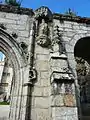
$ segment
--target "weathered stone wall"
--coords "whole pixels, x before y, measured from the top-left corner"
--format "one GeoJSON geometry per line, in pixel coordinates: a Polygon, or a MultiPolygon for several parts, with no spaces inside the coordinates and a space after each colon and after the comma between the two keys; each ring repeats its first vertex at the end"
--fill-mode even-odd
{"type": "Polygon", "coordinates": [[[26,42],[24,43],[29,44],[30,29],[30,22],[32,22],[32,18],[29,17],[31,16],[26,15],[14,14],[12,13],[0,12],[0,25],[3,24],[6,29],[4,30],[12,36],[13,33],[16,33],[17,37],[17,38],[14,39],[19,43],[22,42],[26,42]]]}
{"type": "MultiPolygon", "coordinates": [[[[9,110],[6,115],[6,110],[2,105],[3,113],[0,119],[7,119],[9,116],[10,117],[9,119],[13,120],[16,119],[25,119],[26,110],[26,99],[27,99],[25,91],[24,90],[24,94],[22,93],[23,89],[23,85],[28,81],[29,73],[29,65],[25,65],[27,61],[27,55],[25,51],[27,49],[27,53],[28,52],[28,48],[26,48],[24,49],[22,45],[22,41],[23,42],[25,46],[26,44],[25,48],[26,47],[29,45],[30,45],[30,39],[31,34],[30,29],[31,31],[32,18],[33,20],[31,13],[32,13],[30,9],[29,14],[28,16],[27,13],[23,14],[19,14],[15,7],[15,10],[9,9],[7,5],[7,7],[1,5],[0,8],[0,10],[3,12],[0,12],[0,28],[4,31],[10,35],[9,37],[5,38],[3,36],[3,39],[8,39],[12,41],[11,42],[7,40],[6,40],[5,44],[2,44],[2,40],[0,37],[1,42],[0,43],[0,49],[6,56],[10,58],[13,64],[14,70],[13,84],[12,88],[11,103],[10,101],[11,107],[7,109],[9,110]],[[22,55],[19,54],[21,54],[20,51],[14,49],[16,49],[16,48],[22,51],[22,55]],[[15,62],[16,57],[15,59],[14,57],[17,56],[17,61],[19,62],[15,62]],[[13,38],[14,40],[15,41],[11,40],[11,39],[10,36],[13,38]],[[6,116],[8,117],[7,118],[4,117],[6,116]],[[14,44],[12,43],[17,42],[14,44]],[[13,56],[12,54],[13,54],[15,55],[13,56]],[[18,67],[21,66],[23,67],[18,67]],[[9,115],[8,112],[10,113],[9,115]],[[15,12],[16,10],[16,14],[15,12]],[[18,48],[16,47],[18,46],[18,48]],[[24,100],[25,102],[23,102],[24,100]],[[11,11],[8,11],[9,10],[11,11]],[[13,50],[13,53],[12,52],[13,50]],[[20,57],[21,56],[23,57],[20,57]],[[21,61],[18,61],[19,60],[21,61]],[[23,118],[22,117],[23,115],[23,118]]],[[[26,10],[23,11],[26,12],[26,10]]],[[[12,8],[11,6],[10,8],[12,8]]]]}
{"type": "MultiPolygon", "coordinates": [[[[13,87],[12,99],[10,113],[10,120],[26,120],[30,119],[35,120],[68,120],[66,119],[73,120],[78,120],[77,105],[78,92],[76,92],[78,89],[78,85],[76,71],[76,65],[74,55],[74,47],[77,41],[81,38],[85,37],[90,36],[90,28],[89,24],[83,23],[79,23],[76,21],[67,20],[63,20],[59,18],[53,14],[51,12],[48,8],[43,9],[43,8],[44,7],[40,8],[41,12],[40,16],[38,18],[38,10],[33,15],[27,14],[22,14],[12,13],[0,12],[0,25],[3,30],[7,33],[12,36],[20,49],[22,52],[22,56],[21,54],[19,55],[18,49],[14,45],[9,42],[8,44],[2,45],[7,48],[5,45],[9,46],[14,49],[15,55],[16,55],[18,60],[17,59],[19,65],[16,66],[15,71],[17,74],[15,77],[15,84],[13,87]],[[68,85],[70,84],[72,88],[72,92],[66,93],[65,90],[65,86],[66,82],[68,85]],[[33,73],[35,72],[34,67],[37,72],[36,78],[34,78],[33,73]],[[54,94],[57,90],[58,85],[61,85],[61,89],[59,86],[59,90],[58,93],[54,94]],[[32,77],[37,80],[35,82],[31,81],[32,77]],[[46,10],[46,11],[43,12],[43,16],[42,14],[42,10],[46,10]],[[30,71],[32,74],[32,76],[30,76],[30,71]],[[44,12],[46,12],[46,14],[44,14],[44,12]],[[20,67],[16,67],[19,66],[20,64],[20,67]],[[30,118],[26,117],[29,116],[30,118]],[[23,42],[24,44],[21,43],[23,42]]],[[[11,50],[9,56],[9,57],[14,54],[11,50]]],[[[14,67],[16,62],[12,59],[14,62],[14,67]]]]}

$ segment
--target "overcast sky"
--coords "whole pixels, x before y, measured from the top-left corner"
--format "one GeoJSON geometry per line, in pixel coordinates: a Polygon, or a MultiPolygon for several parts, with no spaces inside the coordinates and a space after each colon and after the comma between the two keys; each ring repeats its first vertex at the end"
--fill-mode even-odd
{"type": "Polygon", "coordinates": [[[36,9],[41,6],[48,6],[52,11],[53,12],[63,13],[67,10],[69,9],[67,8],[70,8],[74,11],[78,13],[79,16],[85,16],[90,17],[90,0],[22,0],[22,6],[24,7],[33,8],[31,9],[36,9]]]}

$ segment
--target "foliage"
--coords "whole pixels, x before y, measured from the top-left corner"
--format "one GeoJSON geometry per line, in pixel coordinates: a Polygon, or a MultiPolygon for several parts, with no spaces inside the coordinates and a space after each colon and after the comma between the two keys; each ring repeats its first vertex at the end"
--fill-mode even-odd
{"type": "Polygon", "coordinates": [[[10,103],[5,101],[1,102],[0,101],[0,105],[10,105],[10,103]]]}
{"type": "Polygon", "coordinates": [[[65,12],[66,15],[75,16],[77,16],[77,13],[70,8],[69,7],[68,11],[65,12]]]}
{"type": "Polygon", "coordinates": [[[5,0],[5,3],[9,5],[16,6],[20,7],[21,6],[21,2],[20,1],[12,0],[5,0]]]}

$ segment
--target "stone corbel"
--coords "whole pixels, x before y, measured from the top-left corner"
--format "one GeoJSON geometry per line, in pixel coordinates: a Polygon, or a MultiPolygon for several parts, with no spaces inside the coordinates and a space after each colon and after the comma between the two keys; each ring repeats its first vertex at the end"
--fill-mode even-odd
{"type": "Polygon", "coordinates": [[[56,82],[61,82],[64,81],[62,82],[69,81],[74,81],[74,76],[70,73],[65,73],[61,72],[53,71],[51,75],[51,83],[56,82]]]}

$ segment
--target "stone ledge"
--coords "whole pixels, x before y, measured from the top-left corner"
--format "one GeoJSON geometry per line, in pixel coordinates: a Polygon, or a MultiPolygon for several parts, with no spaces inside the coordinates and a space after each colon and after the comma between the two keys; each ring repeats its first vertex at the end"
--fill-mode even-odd
{"type": "Polygon", "coordinates": [[[83,23],[90,24],[90,18],[78,16],[73,16],[61,14],[55,13],[53,13],[53,18],[56,19],[61,20],[63,23],[63,20],[76,22],[79,23],[83,23]]]}
{"type": "Polygon", "coordinates": [[[19,7],[15,6],[8,5],[0,4],[0,12],[2,12],[13,13],[18,14],[31,15],[31,16],[35,14],[34,13],[32,9],[28,8],[19,7]]]}

